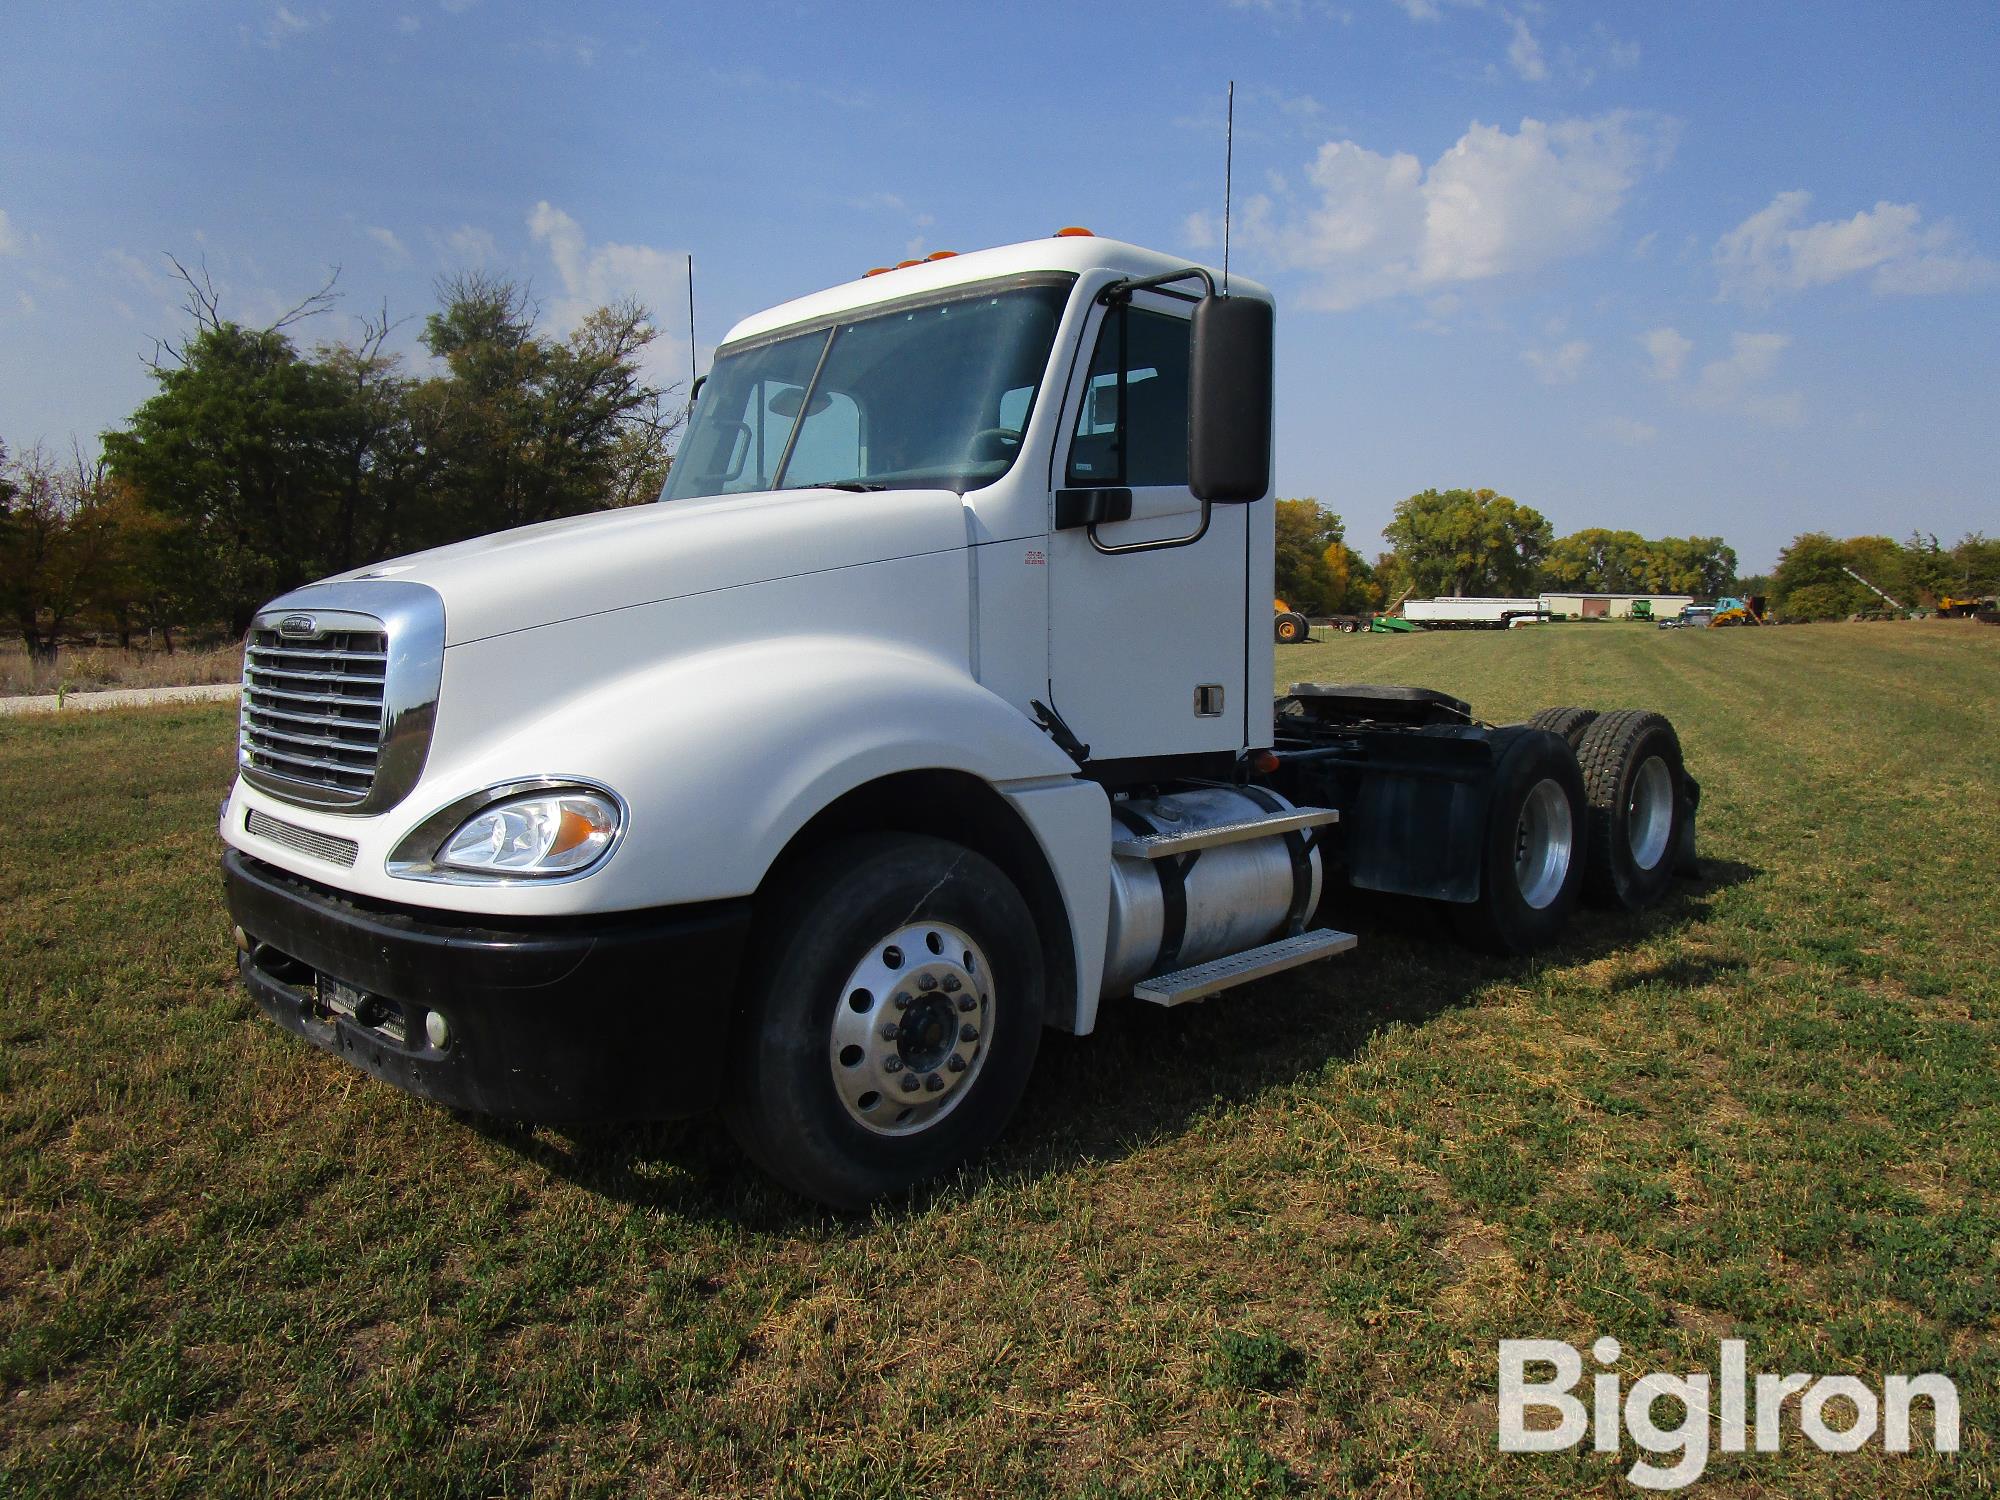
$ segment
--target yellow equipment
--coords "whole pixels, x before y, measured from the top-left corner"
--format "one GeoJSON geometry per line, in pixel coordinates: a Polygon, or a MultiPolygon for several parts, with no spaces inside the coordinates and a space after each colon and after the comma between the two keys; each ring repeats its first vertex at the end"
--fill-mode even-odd
{"type": "Polygon", "coordinates": [[[1292,610],[1282,598],[1274,598],[1274,639],[1281,644],[1293,644],[1309,640],[1309,623],[1304,615],[1292,610]]]}

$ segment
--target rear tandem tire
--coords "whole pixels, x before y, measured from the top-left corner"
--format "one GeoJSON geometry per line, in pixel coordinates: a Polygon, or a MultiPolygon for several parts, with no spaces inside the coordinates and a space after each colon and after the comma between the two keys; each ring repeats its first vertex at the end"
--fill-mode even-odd
{"type": "Polygon", "coordinates": [[[1044,1013],[1044,966],[1031,912],[1011,880],[983,855],[936,837],[875,833],[842,840],[809,856],[765,893],[755,961],[736,1030],[723,1117],[741,1147],[766,1173],[808,1198],[853,1211],[955,1168],[993,1144],[1019,1102],[1038,1049],[1044,1013]]]}
{"type": "Polygon", "coordinates": [[[1575,754],[1561,737],[1549,731],[1528,730],[1517,735],[1502,753],[1495,775],[1481,849],[1481,890],[1477,902],[1452,906],[1453,923],[1461,939],[1471,946],[1500,955],[1519,955],[1545,946],[1561,936],[1576,909],[1582,887],[1585,810],[1584,789],[1575,754]]]}
{"type": "Polygon", "coordinates": [[[1575,749],[1579,744],[1585,731],[1598,716],[1598,710],[1579,707],[1550,707],[1539,710],[1527,722],[1530,727],[1547,730],[1561,736],[1575,749]]]}
{"type": "Polygon", "coordinates": [[[1672,722],[1656,712],[1631,709],[1603,713],[1584,733],[1577,752],[1589,803],[1585,895],[1593,904],[1613,909],[1638,910],[1655,902],[1666,893],[1683,850],[1683,833],[1690,811],[1681,751],[1672,722]]]}

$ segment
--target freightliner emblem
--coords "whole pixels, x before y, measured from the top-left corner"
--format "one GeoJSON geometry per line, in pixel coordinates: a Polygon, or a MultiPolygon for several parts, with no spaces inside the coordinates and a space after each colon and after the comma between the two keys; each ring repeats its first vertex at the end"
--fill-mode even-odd
{"type": "Polygon", "coordinates": [[[284,636],[304,637],[319,633],[315,619],[308,615],[292,615],[284,618],[279,622],[279,633],[284,636]]]}

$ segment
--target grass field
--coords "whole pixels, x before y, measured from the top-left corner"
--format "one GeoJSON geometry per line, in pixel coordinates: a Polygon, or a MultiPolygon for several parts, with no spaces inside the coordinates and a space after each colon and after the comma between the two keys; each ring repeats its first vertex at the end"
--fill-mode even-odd
{"type": "Polygon", "coordinates": [[[64,645],[52,662],[34,661],[16,639],[0,642],[0,696],[35,695],[92,691],[110,688],[139,688],[238,682],[241,676],[242,648],[238,641],[180,649],[170,654],[162,649],[64,645]]]}
{"type": "Polygon", "coordinates": [[[215,807],[232,771],[228,706],[0,723],[0,784],[12,816],[0,876],[0,1494],[479,1494],[508,1492],[942,1495],[1621,1494],[1634,1455],[1495,1453],[1495,1347],[1501,1337],[1620,1338],[1623,1372],[1714,1369],[1719,1337],[1748,1339],[1751,1371],[1949,1372],[1965,1400],[1962,1454],[1824,1456],[1793,1436],[1782,1453],[1713,1456],[1703,1495],[1991,1494],[2000,1421],[2000,963],[2000,632],[1967,623],[1666,634],[1618,626],[1349,640],[1283,649],[1279,679],[1430,681],[1502,720],[1557,702],[1656,706],[1674,717],[1706,793],[1701,836],[1711,875],[1643,918],[1591,918],[1539,962],[1481,960],[1447,944],[1428,912],[1364,909],[1357,953],[1181,1012],[1114,1003],[1095,1038],[1049,1037],[1021,1119],[995,1155],[958,1181],[860,1221],[810,1212],[752,1176],[709,1123],[583,1135],[476,1127],[379,1086],[265,1024],[237,990],[216,872],[215,807]]]}

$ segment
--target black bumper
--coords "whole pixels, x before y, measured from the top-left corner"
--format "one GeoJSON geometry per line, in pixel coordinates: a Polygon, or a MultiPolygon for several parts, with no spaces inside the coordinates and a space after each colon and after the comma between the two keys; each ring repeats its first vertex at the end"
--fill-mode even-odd
{"type": "Polygon", "coordinates": [[[282,1026],[389,1083],[446,1105],[484,1114],[539,1121],[664,1119],[696,1113],[714,1103],[736,979],[750,920],[748,900],[597,917],[550,919],[498,928],[439,919],[440,914],[350,898],[230,850],[223,859],[228,906],[249,947],[238,957],[242,977],[259,1006],[282,1026]],[[443,1047],[432,1045],[425,1022],[434,1010],[448,1028],[443,1047]]]}

